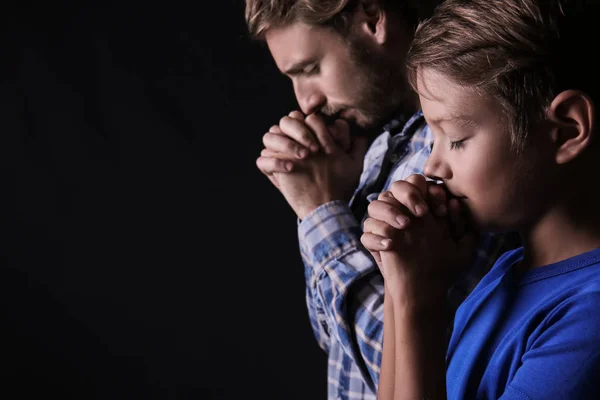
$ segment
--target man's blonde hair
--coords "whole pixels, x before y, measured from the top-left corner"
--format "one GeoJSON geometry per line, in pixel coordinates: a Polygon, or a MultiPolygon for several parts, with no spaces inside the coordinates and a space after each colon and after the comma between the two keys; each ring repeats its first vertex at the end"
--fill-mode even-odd
{"type": "Polygon", "coordinates": [[[377,4],[386,11],[399,13],[406,22],[416,27],[419,20],[430,15],[433,8],[441,0],[246,0],[245,18],[250,34],[255,38],[264,38],[265,33],[270,29],[296,22],[302,22],[309,25],[330,26],[343,33],[349,24],[350,18],[357,5],[364,4],[377,4]]]}

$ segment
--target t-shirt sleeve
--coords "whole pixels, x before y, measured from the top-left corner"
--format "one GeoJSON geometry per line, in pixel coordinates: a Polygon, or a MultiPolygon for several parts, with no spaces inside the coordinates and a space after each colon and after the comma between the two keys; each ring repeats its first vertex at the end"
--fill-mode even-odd
{"type": "Polygon", "coordinates": [[[527,348],[521,359],[521,363],[501,398],[505,400],[552,399],[600,399],[600,292],[589,293],[573,296],[550,313],[531,335],[528,342],[523,344],[527,348]]]}

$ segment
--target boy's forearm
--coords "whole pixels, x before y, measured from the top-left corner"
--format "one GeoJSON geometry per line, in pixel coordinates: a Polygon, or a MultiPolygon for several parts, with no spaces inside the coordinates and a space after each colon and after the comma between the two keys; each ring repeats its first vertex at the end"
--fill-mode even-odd
{"type": "Polygon", "coordinates": [[[394,328],[394,350],[395,356],[393,362],[395,372],[393,385],[394,391],[393,398],[397,400],[416,399],[446,399],[446,366],[445,362],[446,348],[446,329],[445,292],[443,286],[432,282],[418,281],[412,277],[412,273],[401,273],[402,265],[395,265],[400,260],[393,256],[381,255],[386,269],[394,268],[398,273],[388,274],[386,282],[387,293],[392,302],[394,328]]]}
{"type": "Polygon", "coordinates": [[[446,384],[445,375],[446,371],[445,358],[445,321],[443,313],[434,312],[428,310],[413,308],[394,298],[393,303],[394,313],[395,353],[394,368],[395,366],[394,399],[400,400],[413,399],[446,399],[446,384]]]}

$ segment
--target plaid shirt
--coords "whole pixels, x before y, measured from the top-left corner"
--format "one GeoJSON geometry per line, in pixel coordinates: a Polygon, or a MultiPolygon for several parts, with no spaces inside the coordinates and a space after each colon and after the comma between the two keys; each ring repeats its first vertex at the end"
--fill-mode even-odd
{"type": "MultiPolygon", "coordinates": [[[[394,120],[384,128],[384,132],[376,138],[367,152],[359,185],[350,204],[336,201],[325,204],[315,210],[299,224],[299,244],[305,267],[306,297],[311,325],[319,345],[328,353],[328,399],[375,399],[382,356],[384,283],[378,268],[368,251],[360,243],[361,227],[366,215],[359,221],[353,213],[351,207],[359,195],[366,192],[368,202],[376,199],[381,190],[388,189],[392,182],[406,178],[415,173],[423,174],[423,167],[430,153],[433,137],[420,111],[404,124],[399,120],[394,120]],[[382,187],[372,192],[367,189],[376,181],[383,164],[389,157],[393,166],[382,187]]],[[[496,260],[509,246],[504,242],[503,237],[490,235],[484,238],[478,251],[475,263],[450,292],[452,312],[475,286],[496,260]]]]}

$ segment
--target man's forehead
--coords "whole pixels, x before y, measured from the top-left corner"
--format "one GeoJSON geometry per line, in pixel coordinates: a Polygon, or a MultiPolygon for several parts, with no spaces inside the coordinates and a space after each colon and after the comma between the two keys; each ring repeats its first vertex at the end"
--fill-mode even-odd
{"type": "Polygon", "coordinates": [[[278,67],[281,71],[285,71],[296,65],[304,62],[319,55],[327,44],[333,34],[330,30],[319,26],[309,25],[301,22],[298,22],[270,29],[265,33],[265,38],[270,51],[278,67]]]}

